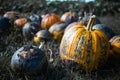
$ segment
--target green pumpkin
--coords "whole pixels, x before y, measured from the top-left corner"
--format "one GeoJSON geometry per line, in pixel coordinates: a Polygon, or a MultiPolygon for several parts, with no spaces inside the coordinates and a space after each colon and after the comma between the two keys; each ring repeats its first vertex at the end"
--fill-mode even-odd
{"type": "Polygon", "coordinates": [[[58,22],[54,24],[49,28],[49,31],[52,35],[54,39],[54,40],[61,41],[62,37],[64,33],[65,28],[67,27],[68,23],[64,22],[58,22]]]}
{"type": "Polygon", "coordinates": [[[26,45],[22,47],[17,50],[13,55],[11,61],[11,67],[14,72],[18,73],[22,73],[22,74],[26,73],[32,75],[37,75],[41,73],[45,73],[44,72],[47,68],[48,63],[47,60],[45,53],[40,49],[35,46],[27,45],[26,45]]]}
{"type": "Polygon", "coordinates": [[[100,30],[95,30],[91,29],[93,28],[94,20],[95,22],[95,18],[93,15],[90,19],[89,24],[88,22],[87,28],[82,25],[76,26],[76,25],[72,27],[68,30],[66,32],[64,35],[60,44],[60,56],[63,61],[67,62],[71,61],[77,63],[79,67],[80,65],[82,69],[87,71],[91,71],[96,70],[106,62],[108,56],[109,48],[109,44],[107,36],[100,30]]]}
{"type": "Polygon", "coordinates": [[[111,37],[115,36],[115,34],[112,29],[107,26],[104,24],[97,24],[93,26],[93,29],[96,29],[101,30],[107,35],[108,39],[113,38],[111,37]]]}

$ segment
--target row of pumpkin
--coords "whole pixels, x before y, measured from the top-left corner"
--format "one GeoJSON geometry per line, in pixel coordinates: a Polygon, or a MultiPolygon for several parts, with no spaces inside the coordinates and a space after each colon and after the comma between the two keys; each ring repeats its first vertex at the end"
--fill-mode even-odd
{"type": "MultiPolygon", "coordinates": [[[[61,18],[60,20],[59,16],[54,13],[49,13],[41,17],[37,15],[36,14],[29,17],[29,19],[24,17],[20,17],[18,14],[18,13],[11,11],[13,12],[8,12],[4,15],[5,19],[7,17],[14,23],[15,27],[20,28],[22,27],[23,35],[25,38],[34,37],[34,42],[38,43],[42,42],[47,41],[53,37],[55,40],[60,41],[60,53],[59,53],[62,60],[66,62],[66,64],[69,62],[75,63],[79,64],[76,66],[82,66],[82,69],[89,71],[92,71],[97,69],[101,66],[106,62],[108,57],[112,56],[113,57],[119,58],[120,50],[119,51],[120,41],[120,36],[115,36],[114,32],[108,27],[104,24],[101,24],[100,20],[94,16],[88,15],[90,16],[84,15],[86,16],[81,16],[79,17],[78,15],[71,11],[64,13],[61,18]],[[14,17],[18,18],[16,19],[14,19],[14,17]],[[12,21],[13,18],[14,20],[12,21]]],[[[41,51],[40,47],[38,48],[34,46],[32,46],[26,45],[28,46],[23,46],[23,47],[16,51],[12,57],[11,64],[12,69],[15,71],[22,71],[20,70],[30,73],[36,73],[41,71],[44,66],[43,65],[48,63],[45,55],[43,51],[41,51]]],[[[0,23],[3,23],[1,18],[0,23]]],[[[3,29],[1,26],[0,29],[3,29]]]]}

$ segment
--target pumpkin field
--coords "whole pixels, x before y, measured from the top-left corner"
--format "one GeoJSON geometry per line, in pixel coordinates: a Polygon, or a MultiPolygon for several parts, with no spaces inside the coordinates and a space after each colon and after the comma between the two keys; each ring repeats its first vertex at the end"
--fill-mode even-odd
{"type": "Polygon", "coordinates": [[[86,2],[79,0],[74,1],[70,0],[64,1],[55,0],[57,1],[41,0],[34,1],[32,0],[5,0],[0,2],[0,80],[120,80],[120,1],[116,0],[96,0],[93,2],[84,3],[86,2]]]}

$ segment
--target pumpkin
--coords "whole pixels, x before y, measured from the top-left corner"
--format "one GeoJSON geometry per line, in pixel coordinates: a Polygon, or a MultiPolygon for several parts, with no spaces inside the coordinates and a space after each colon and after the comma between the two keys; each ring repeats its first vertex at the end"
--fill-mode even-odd
{"type": "Polygon", "coordinates": [[[10,22],[10,19],[5,17],[1,17],[3,18],[0,18],[0,29],[1,33],[2,31],[7,30],[12,26],[10,22]]]}
{"type": "Polygon", "coordinates": [[[28,20],[27,18],[19,18],[14,21],[14,26],[17,27],[23,27],[24,25],[28,20]]]}
{"type": "Polygon", "coordinates": [[[45,42],[51,39],[52,37],[52,36],[48,30],[41,30],[39,31],[35,34],[33,42],[34,41],[36,43],[45,42]]]}
{"type": "Polygon", "coordinates": [[[34,15],[30,15],[29,18],[32,22],[36,22],[41,23],[42,17],[41,16],[37,14],[32,14],[34,15]]]}
{"type": "Polygon", "coordinates": [[[93,29],[97,29],[101,30],[107,35],[108,39],[113,38],[111,37],[115,36],[115,34],[112,29],[107,26],[104,24],[97,24],[93,26],[93,29]]]}
{"type": "Polygon", "coordinates": [[[55,40],[60,41],[63,35],[64,31],[68,24],[69,23],[63,22],[58,22],[54,24],[49,28],[49,31],[52,35],[54,39],[55,40]]]}
{"type": "Polygon", "coordinates": [[[40,30],[41,30],[41,28],[39,24],[35,22],[29,22],[25,23],[25,24],[22,29],[23,35],[23,36],[27,38],[31,38],[34,37],[35,34],[40,30]]]}
{"type": "Polygon", "coordinates": [[[120,35],[115,35],[117,36],[112,37],[109,41],[111,45],[111,48],[110,53],[111,51],[110,56],[115,57],[115,58],[120,60],[120,35]]]}
{"type": "Polygon", "coordinates": [[[70,12],[65,12],[61,17],[61,21],[70,23],[78,21],[78,16],[75,12],[69,11],[70,12]]]}
{"type": "Polygon", "coordinates": [[[77,66],[79,66],[84,70],[88,71],[92,71],[96,70],[106,62],[108,56],[109,48],[109,44],[107,36],[100,30],[93,30],[92,28],[95,20],[95,16],[92,16],[89,21],[88,26],[87,24],[87,28],[82,25],[77,25],[76,27],[76,25],[72,27],[68,30],[66,32],[63,36],[63,37],[60,44],[60,56],[62,60],[66,62],[66,64],[70,62],[71,61],[78,64],[77,66]]]}
{"type": "Polygon", "coordinates": [[[10,11],[6,12],[3,16],[4,17],[6,17],[10,19],[12,24],[13,24],[15,20],[21,17],[20,13],[15,11],[10,11]]]}
{"type": "Polygon", "coordinates": [[[54,13],[49,13],[45,15],[44,14],[43,20],[42,18],[41,25],[42,29],[49,29],[50,27],[51,26],[55,23],[60,21],[60,19],[58,15],[54,13]]]}
{"type": "Polygon", "coordinates": [[[21,74],[26,73],[32,75],[37,75],[44,72],[47,68],[48,63],[45,53],[40,49],[35,46],[30,45],[26,45],[22,47],[17,50],[13,55],[11,61],[11,66],[12,70],[16,72],[17,73],[23,73],[21,74]]]}

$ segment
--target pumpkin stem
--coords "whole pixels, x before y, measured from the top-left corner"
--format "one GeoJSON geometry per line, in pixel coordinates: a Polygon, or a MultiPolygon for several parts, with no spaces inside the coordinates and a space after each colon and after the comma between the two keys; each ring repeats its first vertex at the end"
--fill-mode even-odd
{"type": "Polygon", "coordinates": [[[95,21],[95,17],[97,16],[94,15],[92,16],[91,16],[88,22],[87,26],[87,30],[92,31],[93,25],[95,21]]]}
{"type": "Polygon", "coordinates": [[[45,41],[41,42],[40,41],[39,49],[41,49],[45,43],[45,41]]]}

